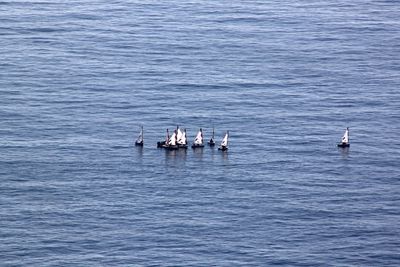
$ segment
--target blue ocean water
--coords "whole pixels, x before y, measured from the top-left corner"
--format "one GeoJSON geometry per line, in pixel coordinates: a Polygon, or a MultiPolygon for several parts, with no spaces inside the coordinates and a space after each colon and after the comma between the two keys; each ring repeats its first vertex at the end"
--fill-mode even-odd
{"type": "Polygon", "coordinates": [[[84,0],[83,1],[0,1],[0,266],[400,266],[400,92],[400,6],[398,1],[344,0],[276,1],[272,0],[220,1],[125,1],[84,0]],[[186,129],[191,142],[201,126],[207,140],[214,126],[218,143],[226,131],[230,130],[230,148],[226,154],[214,148],[168,152],[156,148],[156,142],[164,138],[166,128],[173,129],[178,125],[186,129]],[[350,127],[350,149],[345,150],[335,147],[346,127],[350,127]],[[144,128],[145,146],[139,149],[133,145],[142,124],[144,128]]]}

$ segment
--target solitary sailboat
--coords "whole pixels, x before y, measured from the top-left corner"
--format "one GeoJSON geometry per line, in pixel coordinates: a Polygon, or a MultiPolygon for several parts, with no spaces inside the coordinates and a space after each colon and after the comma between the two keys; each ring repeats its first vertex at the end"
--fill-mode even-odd
{"type": "Polygon", "coordinates": [[[202,128],[200,128],[200,129],[196,136],[192,145],[192,148],[203,148],[204,146],[203,141],[203,137],[202,128]]]}
{"type": "Polygon", "coordinates": [[[349,128],[347,127],[340,143],[337,144],[338,147],[342,147],[343,148],[348,147],[350,146],[349,139],[349,128]]]}
{"type": "Polygon", "coordinates": [[[229,150],[228,149],[228,145],[229,131],[227,131],[223,139],[219,148],[217,149],[223,151],[229,150]]]}
{"type": "Polygon", "coordinates": [[[135,142],[135,146],[143,146],[144,142],[143,135],[143,126],[141,126],[141,130],[139,135],[136,141],[135,142]]]}
{"type": "Polygon", "coordinates": [[[211,147],[215,146],[214,135],[214,127],[213,129],[212,136],[208,143],[210,147],[211,147]]]}

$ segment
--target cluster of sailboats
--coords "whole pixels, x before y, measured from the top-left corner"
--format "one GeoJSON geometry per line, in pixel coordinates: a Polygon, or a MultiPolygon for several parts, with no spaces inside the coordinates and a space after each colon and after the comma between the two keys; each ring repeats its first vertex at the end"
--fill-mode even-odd
{"type": "MultiPolygon", "coordinates": [[[[171,135],[168,129],[167,130],[166,136],[165,140],[157,142],[157,147],[166,149],[170,150],[183,149],[187,149],[188,145],[186,129],[181,130],[178,125],[171,135]]],[[[200,128],[191,146],[193,149],[200,148],[204,148],[204,140],[202,128],[200,128]]],[[[341,140],[337,145],[338,147],[345,148],[350,146],[349,137],[349,127],[347,127],[341,140]]],[[[228,150],[228,145],[229,131],[227,131],[224,136],[218,149],[224,151],[228,150]]],[[[143,146],[144,142],[143,131],[143,125],[142,127],[139,136],[135,142],[135,146],[143,146]]],[[[214,135],[215,133],[213,128],[212,136],[208,142],[208,145],[211,147],[215,146],[215,139],[214,135]]]]}
{"type": "MultiPolygon", "coordinates": [[[[171,135],[168,128],[166,132],[166,136],[165,140],[157,142],[157,147],[169,150],[184,149],[188,149],[188,142],[186,129],[181,130],[178,125],[171,135]]],[[[203,131],[201,127],[195,137],[191,146],[193,149],[202,148],[205,146],[204,143],[203,131]]],[[[228,150],[229,131],[227,131],[224,136],[218,149],[219,150],[224,151],[228,150]]],[[[143,125],[142,127],[139,136],[135,142],[135,146],[144,146],[144,140],[143,125]]],[[[210,147],[214,147],[216,143],[215,140],[215,132],[213,128],[212,136],[208,142],[207,142],[210,147]]]]}

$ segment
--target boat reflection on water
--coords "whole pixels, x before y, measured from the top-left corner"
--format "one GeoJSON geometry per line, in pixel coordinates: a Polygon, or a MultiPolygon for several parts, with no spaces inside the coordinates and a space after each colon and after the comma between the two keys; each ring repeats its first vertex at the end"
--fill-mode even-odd
{"type": "Polygon", "coordinates": [[[135,153],[130,153],[130,157],[133,163],[143,163],[144,151],[144,150],[143,146],[133,146],[135,147],[133,149],[135,153]]]}
{"type": "Polygon", "coordinates": [[[144,150],[143,146],[135,146],[135,148],[137,152],[137,153],[141,158],[143,155],[143,150],[144,150]]]}
{"type": "Polygon", "coordinates": [[[175,160],[185,161],[187,156],[187,149],[182,149],[182,148],[180,149],[176,149],[170,150],[166,149],[165,152],[166,161],[172,160],[176,161],[175,160]]]}
{"type": "Polygon", "coordinates": [[[228,154],[229,154],[227,150],[224,150],[220,151],[221,156],[222,154],[222,158],[224,161],[228,161],[228,154]]]}
{"type": "Polygon", "coordinates": [[[204,151],[204,147],[195,147],[197,148],[192,150],[193,156],[194,158],[198,160],[202,160],[203,158],[204,151]]]}
{"type": "Polygon", "coordinates": [[[343,158],[347,158],[349,157],[350,149],[349,147],[338,147],[338,150],[343,158]]]}

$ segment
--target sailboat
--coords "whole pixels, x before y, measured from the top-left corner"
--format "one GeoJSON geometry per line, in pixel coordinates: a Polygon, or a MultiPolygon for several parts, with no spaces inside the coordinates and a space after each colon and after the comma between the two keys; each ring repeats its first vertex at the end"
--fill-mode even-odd
{"type": "Polygon", "coordinates": [[[183,131],[181,131],[179,127],[177,127],[177,142],[178,148],[185,148],[186,150],[187,146],[186,129],[183,131]]]}
{"type": "MultiPolygon", "coordinates": [[[[168,140],[162,147],[170,150],[173,150],[178,148],[177,141],[177,131],[175,130],[174,132],[168,140]]],[[[169,137],[169,132],[168,135],[169,137]]]]}
{"type": "Polygon", "coordinates": [[[141,130],[139,135],[136,141],[135,142],[135,146],[143,146],[144,142],[143,135],[143,126],[141,126],[141,130]]]}
{"type": "Polygon", "coordinates": [[[157,142],[157,148],[162,148],[167,144],[168,144],[170,138],[169,135],[169,131],[167,128],[167,132],[166,137],[164,141],[161,141],[157,142]]]}
{"type": "Polygon", "coordinates": [[[338,147],[342,147],[343,148],[348,147],[350,146],[349,139],[349,127],[347,127],[340,143],[337,144],[338,147]]]}
{"type": "Polygon", "coordinates": [[[229,131],[227,131],[223,139],[219,148],[217,149],[223,151],[229,150],[228,149],[228,145],[229,131]]]}
{"type": "Polygon", "coordinates": [[[202,148],[204,147],[203,140],[203,136],[202,129],[201,127],[197,134],[192,145],[192,148],[202,148]]]}
{"type": "Polygon", "coordinates": [[[211,147],[215,146],[214,136],[215,132],[214,134],[214,127],[213,129],[212,136],[210,140],[208,142],[209,146],[211,147]]]}

